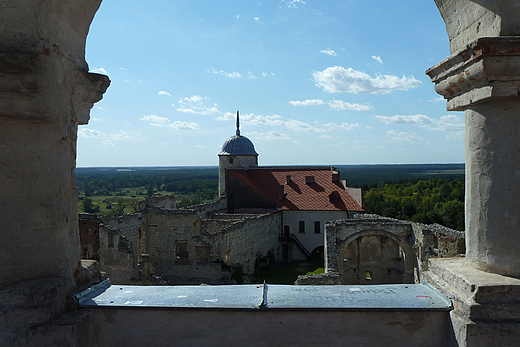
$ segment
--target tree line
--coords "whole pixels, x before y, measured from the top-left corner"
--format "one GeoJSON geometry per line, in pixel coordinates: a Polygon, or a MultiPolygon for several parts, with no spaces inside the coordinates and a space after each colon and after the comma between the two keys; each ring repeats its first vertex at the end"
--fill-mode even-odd
{"type": "Polygon", "coordinates": [[[368,190],[364,192],[365,210],[369,213],[377,214],[382,216],[430,224],[437,223],[458,230],[464,230],[464,179],[444,179],[432,178],[428,180],[410,181],[404,181],[397,183],[381,183],[376,187],[368,190]]]}
{"type": "MultiPolygon", "coordinates": [[[[349,186],[363,187],[366,212],[394,218],[424,223],[438,223],[457,230],[464,230],[464,187],[463,170],[461,171],[460,164],[429,164],[427,165],[412,165],[386,166],[382,165],[368,166],[349,166],[341,169],[342,178],[352,178],[349,182],[349,186]],[[388,178],[395,178],[399,176],[405,177],[405,180],[391,182],[388,178]],[[429,176],[433,178],[422,179],[429,176]]],[[[125,196],[128,188],[140,188],[137,195],[150,196],[159,191],[179,195],[190,196],[190,198],[178,202],[179,208],[206,202],[218,197],[218,168],[214,167],[198,168],[133,168],[128,170],[93,168],[76,170],[78,192],[87,198],[91,196],[125,196]]],[[[120,213],[123,203],[119,199],[113,206],[107,201],[107,208],[112,213],[120,213]]],[[[95,211],[97,205],[88,199],[82,202],[84,210],[95,211]]]]}

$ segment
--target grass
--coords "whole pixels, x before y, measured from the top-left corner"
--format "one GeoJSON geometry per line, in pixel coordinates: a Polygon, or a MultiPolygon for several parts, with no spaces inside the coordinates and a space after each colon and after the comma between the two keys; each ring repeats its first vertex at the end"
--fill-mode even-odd
{"type": "Polygon", "coordinates": [[[284,266],[280,265],[262,270],[259,275],[253,277],[253,283],[263,283],[264,281],[269,284],[288,284],[293,285],[299,275],[314,274],[324,273],[323,265],[323,261],[305,261],[303,262],[293,262],[284,266]]]}

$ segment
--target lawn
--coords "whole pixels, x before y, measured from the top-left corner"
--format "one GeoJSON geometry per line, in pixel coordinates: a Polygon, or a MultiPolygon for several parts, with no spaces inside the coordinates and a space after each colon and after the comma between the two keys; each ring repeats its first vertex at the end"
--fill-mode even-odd
{"type": "Polygon", "coordinates": [[[259,275],[253,277],[253,283],[264,283],[264,281],[268,284],[288,284],[293,285],[299,275],[319,274],[324,272],[323,261],[303,261],[301,262],[293,262],[284,266],[280,265],[262,270],[259,275]]]}

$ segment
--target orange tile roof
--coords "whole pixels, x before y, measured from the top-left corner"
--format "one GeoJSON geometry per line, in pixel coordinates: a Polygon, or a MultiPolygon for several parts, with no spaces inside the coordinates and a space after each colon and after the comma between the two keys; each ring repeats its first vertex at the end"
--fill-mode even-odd
{"type": "Polygon", "coordinates": [[[332,182],[332,176],[335,170],[329,167],[313,167],[309,168],[287,167],[276,167],[272,168],[266,167],[267,168],[235,169],[228,169],[227,172],[248,186],[269,201],[274,203],[279,206],[282,210],[303,210],[310,211],[314,210],[329,211],[356,211],[360,212],[365,211],[346,190],[341,182],[332,182]],[[306,183],[306,176],[314,176],[314,183],[306,183]],[[285,196],[280,202],[280,186],[283,186],[285,196]],[[329,197],[332,194],[336,195],[336,201],[332,203],[329,197]],[[291,175],[291,184],[286,184],[288,175],[291,175]]]}

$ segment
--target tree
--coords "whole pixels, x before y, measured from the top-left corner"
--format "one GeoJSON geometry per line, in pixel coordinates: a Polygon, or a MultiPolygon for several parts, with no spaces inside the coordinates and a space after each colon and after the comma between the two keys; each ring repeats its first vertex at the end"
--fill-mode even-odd
{"type": "Polygon", "coordinates": [[[151,183],[147,186],[146,190],[147,188],[147,196],[150,197],[154,195],[154,189],[152,184],[151,183]]]}
{"type": "Polygon", "coordinates": [[[95,213],[100,211],[100,209],[99,205],[93,203],[91,199],[86,197],[87,198],[84,198],[82,203],[84,212],[89,213],[95,213]]]}

